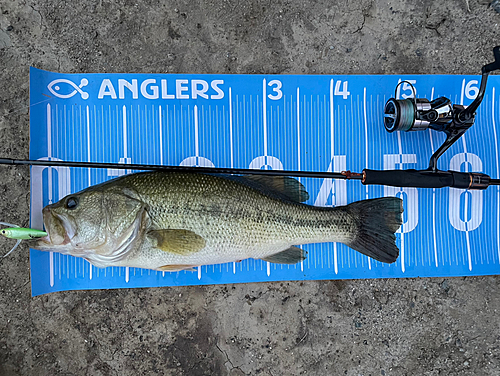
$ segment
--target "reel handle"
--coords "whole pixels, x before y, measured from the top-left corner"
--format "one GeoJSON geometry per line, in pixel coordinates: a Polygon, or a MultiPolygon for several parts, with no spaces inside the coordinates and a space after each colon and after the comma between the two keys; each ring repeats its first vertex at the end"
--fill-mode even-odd
{"type": "Polygon", "coordinates": [[[482,190],[487,188],[490,184],[490,176],[480,173],[467,173],[455,171],[441,171],[435,172],[428,170],[416,170],[412,169],[404,170],[376,170],[364,169],[362,183],[365,185],[382,185],[398,187],[433,188],[438,188],[449,187],[463,189],[467,189],[482,190]]]}
{"type": "Polygon", "coordinates": [[[500,46],[497,46],[493,48],[493,52],[495,60],[495,61],[486,65],[482,67],[482,73],[488,73],[496,70],[500,70],[500,46]]]}
{"type": "Polygon", "coordinates": [[[457,119],[460,122],[465,122],[475,116],[475,112],[481,103],[483,99],[486,88],[487,81],[489,73],[496,70],[500,70],[500,45],[493,48],[494,59],[495,58],[494,62],[487,64],[482,67],[482,75],[479,92],[475,99],[465,110],[458,114],[457,119]]]}

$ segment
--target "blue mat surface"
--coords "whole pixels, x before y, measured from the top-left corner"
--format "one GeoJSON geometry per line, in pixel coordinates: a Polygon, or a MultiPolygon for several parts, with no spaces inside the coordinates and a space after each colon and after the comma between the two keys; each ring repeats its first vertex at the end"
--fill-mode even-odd
{"type": "MultiPolygon", "coordinates": [[[[445,134],[430,131],[388,134],[383,127],[383,108],[400,80],[413,81],[418,97],[433,98],[448,96],[454,103],[468,105],[477,93],[480,76],[438,75],[351,75],[204,75],[182,74],[60,74],[32,68],[30,72],[30,159],[185,165],[318,171],[334,171],[372,169],[426,168],[430,155],[444,142],[445,134]]],[[[500,250],[500,189],[493,186],[482,192],[452,189],[423,189],[364,186],[358,181],[300,179],[310,194],[309,204],[321,206],[343,205],[361,199],[395,195],[404,198],[404,222],[397,239],[401,254],[397,262],[390,265],[371,260],[341,244],[335,243],[307,245],[308,257],[303,263],[291,266],[270,264],[259,260],[200,267],[197,272],[166,273],[133,268],[97,268],[82,259],[50,252],[30,251],[32,295],[64,290],[187,285],[295,280],[481,275],[498,274],[500,250]]],[[[474,126],[439,161],[439,169],[482,172],[499,179],[498,128],[500,122],[498,76],[491,76],[474,126]]],[[[31,227],[42,229],[41,208],[69,194],[120,175],[124,171],[99,169],[31,167],[31,227]]],[[[406,97],[413,95],[410,86],[402,84],[397,96],[406,97]]]]}

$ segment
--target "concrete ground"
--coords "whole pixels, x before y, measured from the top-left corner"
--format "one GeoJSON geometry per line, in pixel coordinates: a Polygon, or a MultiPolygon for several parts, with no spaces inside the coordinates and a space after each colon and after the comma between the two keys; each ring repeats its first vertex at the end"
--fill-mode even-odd
{"type": "MultiPolygon", "coordinates": [[[[271,375],[500,375],[500,277],[263,283],[198,287],[66,292],[30,298],[28,249],[24,246],[0,264],[0,375],[271,375]]],[[[193,1],[132,1],[128,0],[72,1],[1,0],[0,11],[0,156],[28,158],[29,111],[28,66],[64,72],[294,73],[448,73],[475,74],[492,57],[491,48],[500,42],[500,15],[484,1],[468,0],[303,1],[243,1],[223,0],[193,1]]],[[[29,198],[29,169],[0,167],[0,220],[27,225],[29,198]]],[[[0,249],[7,250],[11,242],[1,242],[0,249]]]]}

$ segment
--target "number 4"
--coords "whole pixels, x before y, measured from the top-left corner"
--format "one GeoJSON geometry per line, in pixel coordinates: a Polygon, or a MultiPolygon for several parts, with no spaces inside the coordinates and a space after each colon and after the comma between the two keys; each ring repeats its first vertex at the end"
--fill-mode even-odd
{"type": "Polygon", "coordinates": [[[350,94],[350,93],[348,90],[348,81],[344,81],[343,83],[342,92],[340,89],[341,81],[339,80],[340,81],[336,81],[334,95],[338,95],[338,96],[342,95],[343,99],[347,99],[350,94]]]}

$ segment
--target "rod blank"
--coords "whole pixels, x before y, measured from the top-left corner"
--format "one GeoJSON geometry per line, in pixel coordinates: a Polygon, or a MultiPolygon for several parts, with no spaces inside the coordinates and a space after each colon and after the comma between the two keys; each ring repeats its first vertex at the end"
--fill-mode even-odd
{"type": "Polygon", "coordinates": [[[9,165],[29,165],[33,166],[64,167],[91,168],[117,169],[138,170],[165,171],[190,172],[224,174],[239,174],[243,175],[247,174],[256,175],[279,176],[288,176],[313,178],[348,179],[361,180],[363,175],[349,172],[326,172],[304,171],[270,170],[249,169],[229,168],[194,167],[186,166],[156,165],[134,164],[102,163],[90,162],[55,161],[56,160],[26,160],[20,159],[0,158],[0,164],[9,165]]]}

